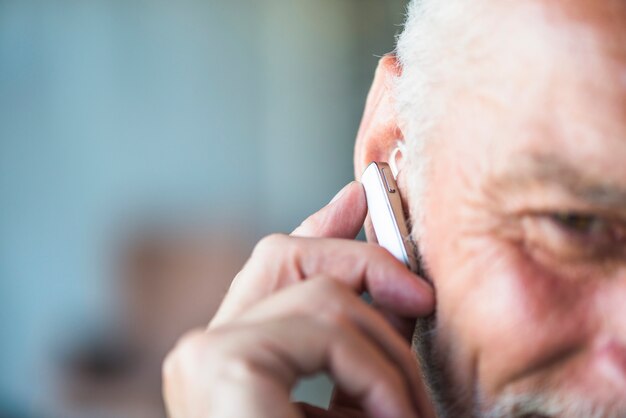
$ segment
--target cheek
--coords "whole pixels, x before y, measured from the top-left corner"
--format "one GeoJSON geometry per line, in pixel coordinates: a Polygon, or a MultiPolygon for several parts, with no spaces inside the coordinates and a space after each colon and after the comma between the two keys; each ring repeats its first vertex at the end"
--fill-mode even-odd
{"type": "Polygon", "coordinates": [[[473,247],[457,254],[457,263],[448,263],[448,268],[437,277],[446,279],[438,283],[438,319],[441,332],[447,346],[454,346],[452,350],[459,379],[465,379],[468,385],[478,384],[480,393],[488,398],[494,396],[504,386],[536,369],[542,369],[578,347],[585,340],[586,330],[591,329],[586,314],[590,298],[589,294],[594,292],[588,285],[584,286],[566,282],[543,271],[524,255],[523,251],[513,245],[485,239],[475,241],[473,247]]]}

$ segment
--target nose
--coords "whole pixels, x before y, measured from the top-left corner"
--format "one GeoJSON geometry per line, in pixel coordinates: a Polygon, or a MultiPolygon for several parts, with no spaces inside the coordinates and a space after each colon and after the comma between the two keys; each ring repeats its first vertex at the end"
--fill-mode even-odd
{"type": "Polygon", "coordinates": [[[603,377],[614,384],[616,389],[618,388],[622,390],[626,393],[626,343],[613,337],[600,337],[595,346],[593,352],[593,361],[597,371],[603,375],[603,377]]]}
{"type": "Polygon", "coordinates": [[[590,322],[595,324],[595,328],[604,334],[617,336],[617,339],[626,343],[626,262],[625,266],[618,269],[612,269],[611,273],[594,278],[592,287],[582,294],[587,293],[584,297],[592,303],[587,305],[587,311],[586,315],[588,319],[593,318],[590,322]]]}
{"type": "Polygon", "coordinates": [[[626,395],[626,267],[612,277],[607,279],[596,301],[596,317],[599,321],[592,351],[594,364],[603,375],[624,390],[626,395]]]}

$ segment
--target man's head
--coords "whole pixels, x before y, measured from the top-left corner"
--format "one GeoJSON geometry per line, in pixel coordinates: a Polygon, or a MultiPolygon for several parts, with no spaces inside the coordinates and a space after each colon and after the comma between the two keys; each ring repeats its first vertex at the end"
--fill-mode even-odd
{"type": "Polygon", "coordinates": [[[428,364],[428,376],[443,416],[553,416],[577,418],[626,416],[626,2],[622,0],[424,0],[411,6],[406,28],[398,42],[398,58],[389,55],[381,61],[354,152],[357,174],[372,160],[387,161],[397,143],[404,144],[398,179],[425,265],[437,292],[436,316],[421,324],[418,347],[428,364]]]}

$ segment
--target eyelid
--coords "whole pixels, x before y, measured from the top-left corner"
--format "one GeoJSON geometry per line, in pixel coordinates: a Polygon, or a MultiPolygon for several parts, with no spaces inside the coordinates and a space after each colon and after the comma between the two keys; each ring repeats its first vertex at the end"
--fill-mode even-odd
{"type": "Polygon", "coordinates": [[[619,237],[622,233],[618,234],[615,222],[595,215],[584,215],[580,213],[576,216],[587,216],[598,219],[602,223],[601,227],[589,232],[576,230],[576,228],[568,228],[566,224],[556,219],[565,212],[541,212],[528,215],[524,223],[524,227],[527,239],[535,246],[543,248],[558,255],[564,254],[577,255],[583,257],[606,254],[617,249],[622,241],[619,237]]]}
{"type": "Polygon", "coordinates": [[[558,224],[551,216],[560,211],[530,212],[520,218],[521,244],[524,252],[536,263],[559,277],[585,280],[612,276],[615,272],[623,270],[626,266],[626,223],[611,217],[601,219],[609,225],[606,229],[609,233],[592,234],[577,233],[558,224]]]}
{"type": "Polygon", "coordinates": [[[522,194],[509,195],[506,199],[502,200],[502,196],[498,196],[494,203],[500,212],[512,216],[535,216],[552,214],[557,213],[572,213],[592,215],[609,219],[626,224],[626,205],[596,204],[564,192],[560,189],[549,190],[543,189],[541,192],[529,192],[522,194]]]}
{"type": "Polygon", "coordinates": [[[583,234],[587,232],[591,233],[604,231],[610,227],[610,221],[607,221],[605,218],[593,215],[574,213],[558,213],[550,215],[550,219],[560,225],[565,229],[583,234]]]}
{"type": "Polygon", "coordinates": [[[578,208],[562,209],[555,207],[545,207],[547,208],[520,210],[522,211],[517,212],[517,216],[524,217],[535,217],[539,218],[543,217],[547,218],[561,216],[574,216],[594,218],[606,223],[622,227],[622,228],[626,227],[626,213],[622,214],[616,214],[615,212],[592,208],[578,208]]]}
{"type": "Polygon", "coordinates": [[[576,214],[576,216],[587,217],[592,218],[593,226],[601,228],[606,228],[606,230],[612,234],[614,239],[620,240],[626,238],[626,223],[620,220],[613,217],[605,217],[600,215],[590,214],[576,214]]]}

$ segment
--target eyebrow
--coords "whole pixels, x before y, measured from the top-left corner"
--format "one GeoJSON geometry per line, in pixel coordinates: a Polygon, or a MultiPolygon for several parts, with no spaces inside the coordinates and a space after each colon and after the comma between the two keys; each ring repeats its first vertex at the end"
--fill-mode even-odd
{"type": "Polygon", "coordinates": [[[558,187],[574,197],[591,205],[606,208],[610,208],[622,211],[626,209],[626,184],[622,185],[617,184],[607,179],[585,173],[581,169],[559,156],[551,154],[523,154],[507,165],[505,170],[495,173],[488,183],[493,183],[497,188],[504,187],[511,189],[526,189],[531,185],[539,183],[547,184],[558,187]]]}

